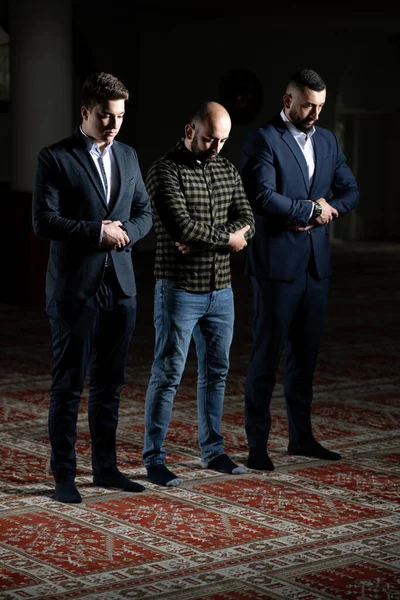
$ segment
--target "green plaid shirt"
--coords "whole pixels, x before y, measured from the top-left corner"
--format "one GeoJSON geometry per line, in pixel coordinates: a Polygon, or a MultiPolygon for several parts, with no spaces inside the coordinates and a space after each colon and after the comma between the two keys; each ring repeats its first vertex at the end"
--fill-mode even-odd
{"type": "Polygon", "coordinates": [[[157,240],[154,272],[156,279],[169,279],[188,291],[200,293],[226,288],[231,282],[230,261],[230,252],[227,246],[229,234],[249,224],[250,228],[246,235],[246,240],[254,236],[254,217],[245,193],[239,173],[232,163],[219,155],[212,160],[203,164],[198,161],[181,140],[177,145],[160,158],[150,167],[146,180],[146,187],[150,197],[154,216],[157,240]],[[176,247],[174,242],[181,242],[191,247],[192,251],[184,256],[176,247]]]}

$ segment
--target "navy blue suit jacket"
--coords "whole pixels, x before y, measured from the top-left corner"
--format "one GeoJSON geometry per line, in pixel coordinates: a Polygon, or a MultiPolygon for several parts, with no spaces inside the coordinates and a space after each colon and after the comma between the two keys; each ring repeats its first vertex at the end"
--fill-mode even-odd
{"type": "Polygon", "coordinates": [[[111,250],[111,256],[117,277],[123,291],[128,296],[136,295],[136,286],[132,261],[132,246],[149,232],[152,226],[152,216],[149,198],[146,191],[135,150],[126,144],[114,141],[112,149],[120,176],[120,187],[116,200],[111,207],[107,205],[103,186],[97,169],[85,145],[78,128],[71,136],[41,150],[39,154],[33,196],[33,227],[37,236],[51,241],[46,281],[46,296],[59,300],[75,297],[87,299],[96,293],[101,283],[104,271],[107,250],[98,246],[100,238],[102,220],[121,221],[131,242],[120,250],[111,250]]]}
{"type": "Polygon", "coordinates": [[[241,160],[241,172],[246,192],[255,215],[255,236],[249,241],[246,256],[246,274],[266,279],[293,281],[303,275],[307,267],[311,251],[314,251],[315,265],[319,279],[328,277],[331,272],[329,225],[317,226],[305,233],[289,229],[290,225],[296,224],[304,228],[308,223],[312,205],[304,200],[316,200],[322,197],[338,210],[340,218],[358,205],[359,199],[359,189],[336,137],[331,131],[317,127],[312,138],[315,156],[315,173],[310,187],[306,161],[299,146],[279,115],[274,119],[247,136],[243,146],[241,160]]]}

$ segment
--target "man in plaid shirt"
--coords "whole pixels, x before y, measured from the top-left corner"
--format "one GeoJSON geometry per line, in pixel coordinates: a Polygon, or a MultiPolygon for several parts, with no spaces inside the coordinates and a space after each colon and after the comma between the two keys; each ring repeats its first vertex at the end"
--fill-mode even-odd
{"type": "Polygon", "coordinates": [[[154,273],[156,278],[154,308],[155,338],[155,354],[145,403],[145,432],[143,458],[149,480],[157,485],[176,486],[183,481],[166,467],[163,444],[171,418],[173,401],[184,370],[192,334],[195,342],[198,361],[197,401],[198,405],[198,437],[203,467],[226,473],[235,474],[246,472],[245,468],[234,463],[224,451],[221,423],[224,396],[234,324],[234,300],[231,286],[230,253],[242,250],[254,233],[254,218],[238,172],[231,162],[218,155],[230,133],[231,121],[228,113],[224,107],[214,102],[203,102],[185,129],[185,137],[174,147],[154,163],[149,170],[146,185],[152,203],[157,241],[154,273]]]}

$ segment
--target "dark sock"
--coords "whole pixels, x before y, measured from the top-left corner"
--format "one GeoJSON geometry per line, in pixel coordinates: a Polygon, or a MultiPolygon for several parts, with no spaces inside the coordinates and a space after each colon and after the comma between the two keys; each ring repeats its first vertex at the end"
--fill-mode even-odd
{"type": "Polygon", "coordinates": [[[145,490],[145,487],[129,479],[119,471],[117,471],[110,474],[101,476],[93,476],[93,484],[99,487],[120,489],[126,492],[141,492],[145,490]]]}
{"type": "Polygon", "coordinates": [[[256,470],[267,471],[273,471],[275,468],[273,464],[266,451],[262,451],[262,452],[255,450],[250,449],[248,458],[247,462],[247,466],[252,469],[256,470]]]}
{"type": "Polygon", "coordinates": [[[288,449],[288,453],[292,455],[296,455],[313,457],[325,460],[341,460],[341,455],[335,452],[331,451],[327,449],[314,439],[310,439],[312,440],[297,443],[289,440],[288,449]]]}
{"type": "Polygon", "coordinates": [[[55,492],[56,500],[60,502],[67,503],[82,503],[82,498],[75,485],[75,482],[72,480],[65,480],[67,481],[56,482],[55,488],[55,492]]]}
{"type": "Polygon", "coordinates": [[[209,469],[218,471],[223,473],[232,474],[243,474],[248,472],[247,468],[236,464],[231,460],[227,454],[222,454],[217,456],[212,459],[207,463],[202,463],[202,466],[209,469]]]}
{"type": "Polygon", "coordinates": [[[147,476],[150,481],[155,484],[163,486],[172,487],[177,487],[182,483],[182,479],[178,477],[163,464],[157,464],[147,467],[147,476]]]}

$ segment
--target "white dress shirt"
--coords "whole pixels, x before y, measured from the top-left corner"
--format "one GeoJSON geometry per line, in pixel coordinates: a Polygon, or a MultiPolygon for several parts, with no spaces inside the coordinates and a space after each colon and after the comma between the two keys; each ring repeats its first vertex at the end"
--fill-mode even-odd
{"type": "MultiPolygon", "coordinates": [[[[303,154],[307,164],[310,186],[311,184],[315,169],[315,157],[314,150],[311,138],[315,131],[314,125],[309,133],[305,133],[297,129],[288,119],[283,109],[282,110],[280,115],[286,126],[298,144],[303,154]]],[[[314,207],[313,203],[310,214],[310,218],[314,207]]]]}
{"type": "Polygon", "coordinates": [[[309,177],[309,181],[310,185],[311,185],[314,172],[315,168],[315,159],[314,150],[311,138],[315,131],[314,125],[309,133],[305,133],[297,129],[289,120],[282,109],[280,115],[288,129],[298,144],[303,153],[307,164],[309,177]]]}
{"type": "MultiPolygon", "coordinates": [[[[81,126],[80,130],[88,150],[99,173],[103,186],[107,204],[115,201],[119,186],[119,174],[113,153],[111,149],[113,142],[112,140],[104,149],[102,153],[97,144],[85,134],[81,126]]],[[[103,226],[102,224],[100,235],[99,244],[100,246],[103,236],[103,226]]],[[[106,266],[110,263],[107,255],[106,266]]]]}

